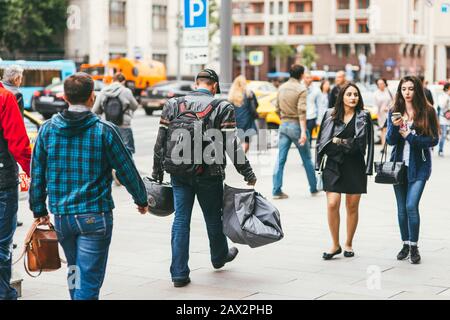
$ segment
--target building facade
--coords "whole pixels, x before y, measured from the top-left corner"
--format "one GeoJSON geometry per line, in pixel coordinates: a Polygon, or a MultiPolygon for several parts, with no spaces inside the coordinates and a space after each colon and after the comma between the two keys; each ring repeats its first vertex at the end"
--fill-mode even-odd
{"type": "Polygon", "coordinates": [[[166,63],[169,50],[168,41],[168,22],[167,15],[171,1],[163,0],[70,0],[68,28],[66,38],[66,56],[80,63],[94,63],[105,62],[112,57],[120,55],[132,58],[139,58],[154,59],[166,63]],[[69,19],[72,14],[74,19],[69,19]]]}
{"type": "MultiPolygon", "coordinates": [[[[373,76],[381,76],[391,79],[398,78],[406,74],[426,74],[429,79],[442,80],[450,77],[450,13],[443,12],[442,7],[447,1],[436,0],[430,8],[425,0],[261,0],[233,0],[234,12],[233,43],[248,50],[262,50],[266,57],[264,65],[260,67],[262,75],[275,71],[285,71],[296,58],[294,54],[278,70],[274,58],[271,54],[272,45],[279,43],[289,45],[299,54],[305,45],[313,44],[318,55],[317,68],[333,71],[344,69],[349,62],[358,69],[361,64],[370,65],[373,76]]],[[[240,73],[240,62],[235,60],[234,73],[240,73]]],[[[246,68],[247,77],[253,77],[252,68],[246,68]]]]}

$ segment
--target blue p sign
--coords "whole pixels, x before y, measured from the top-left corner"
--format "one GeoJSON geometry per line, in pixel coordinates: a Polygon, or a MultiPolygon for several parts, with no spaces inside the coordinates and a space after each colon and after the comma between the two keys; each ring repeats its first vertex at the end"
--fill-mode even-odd
{"type": "Polygon", "coordinates": [[[184,0],[184,28],[208,28],[208,14],[209,16],[208,7],[208,0],[184,0]]]}

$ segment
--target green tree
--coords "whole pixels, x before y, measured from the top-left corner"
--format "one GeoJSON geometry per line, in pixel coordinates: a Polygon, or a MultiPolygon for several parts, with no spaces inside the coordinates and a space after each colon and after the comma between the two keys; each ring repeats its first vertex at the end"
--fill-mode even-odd
{"type": "Polygon", "coordinates": [[[9,52],[34,50],[42,48],[50,48],[61,47],[59,36],[64,33],[66,25],[66,13],[68,0],[0,0],[0,12],[2,17],[0,21],[0,47],[4,47],[9,52]]]}
{"type": "Polygon", "coordinates": [[[294,55],[296,51],[289,45],[281,42],[271,47],[271,54],[276,60],[276,70],[279,71],[281,70],[281,60],[283,60],[294,55]]]}
{"type": "Polygon", "coordinates": [[[319,59],[319,55],[316,53],[314,45],[306,45],[302,51],[301,53],[302,63],[304,65],[308,67],[308,69],[311,69],[312,65],[319,59]]]}
{"type": "Polygon", "coordinates": [[[219,6],[217,0],[210,0],[209,5],[209,39],[211,40],[219,30],[220,28],[220,20],[219,11],[220,13],[219,6]]]}

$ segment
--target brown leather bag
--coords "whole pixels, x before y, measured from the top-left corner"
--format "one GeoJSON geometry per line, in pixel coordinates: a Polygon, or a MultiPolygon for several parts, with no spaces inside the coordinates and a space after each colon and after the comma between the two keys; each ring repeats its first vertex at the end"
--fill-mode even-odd
{"type": "Polygon", "coordinates": [[[57,235],[53,225],[49,224],[49,229],[41,229],[38,222],[34,222],[29,231],[25,240],[23,253],[19,259],[14,263],[17,263],[23,257],[25,257],[24,262],[25,271],[32,277],[38,277],[43,272],[54,271],[61,268],[61,260],[59,255],[57,235]],[[40,272],[36,275],[32,275],[31,272],[40,272]]]}

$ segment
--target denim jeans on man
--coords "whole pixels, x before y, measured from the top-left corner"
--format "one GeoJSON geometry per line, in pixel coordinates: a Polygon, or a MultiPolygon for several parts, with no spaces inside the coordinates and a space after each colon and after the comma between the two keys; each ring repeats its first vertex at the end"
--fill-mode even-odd
{"type": "Polygon", "coordinates": [[[223,182],[222,177],[205,176],[189,177],[171,176],[174,195],[175,213],[175,217],[172,228],[172,261],[170,270],[173,281],[181,281],[185,280],[189,277],[190,271],[188,266],[189,254],[190,225],[193,206],[196,194],[203,213],[206,224],[210,246],[211,262],[214,264],[221,264],[225,260],[228,253],[228,247],[227,240],[223,232],[222,220],[223,186],[223,182]]]}
{"type": "Polygon", "coordinates": [[[313,193],[317,192],[317,185],[314,167],[311,154],[310,145],[308,139],[304,146],[299,145],[299,141],[301,134],[301,129],[299,123],[293,122],[283,122],[279,129],[279,153],[273,177],[273,196],[282,193],[283,173],[289,150],[292,143],[294,143],[300,154],[307,176],[310,187],[310,192],[313,193]]]}
{"type": "Polygon", "coordinates": [[[16,229],[18,205],[18,188],[16,187],[11,189],[0,191],[0,300],[17,300],[17,291],[10,285],[12,270],[12,250],[13,236],[16,229]]]}
{"type": "Polygon", "coordinates": [[[135,145],[133,133],[132,128],[119,128],[120,135],[125,145],[132,155],[135,154],[135,145]]]}
{"type": "Polygon", "coordinates": [[[448,125],[441,125],[441,136],[439,144],[439,152],[442,153],[444,152],[444,145],[446,141],[447,137],[448,125]]]}
{"type": "Polygon", "coordinates": [[[70,294],[72,300],[98,300],[100,289],[104,280],[113,226],[113,216],[110,211],[109,213],[100,213],[73,215],[55,215],[55,227],[58,237],[59,242],[64,250],[68,265],[68,282],[70,294]]]}
{"type": "Polygon", "coordinates": [[[394,188],[397,201],[398,213],[398,219],[401,233],[402,241],[408,241],[417,243],[419,239],[420,224],[419,205],[420,201],[426,182],[422,180],[416,180],[416,181],[399,185],[395,185],[394,188]]]}

